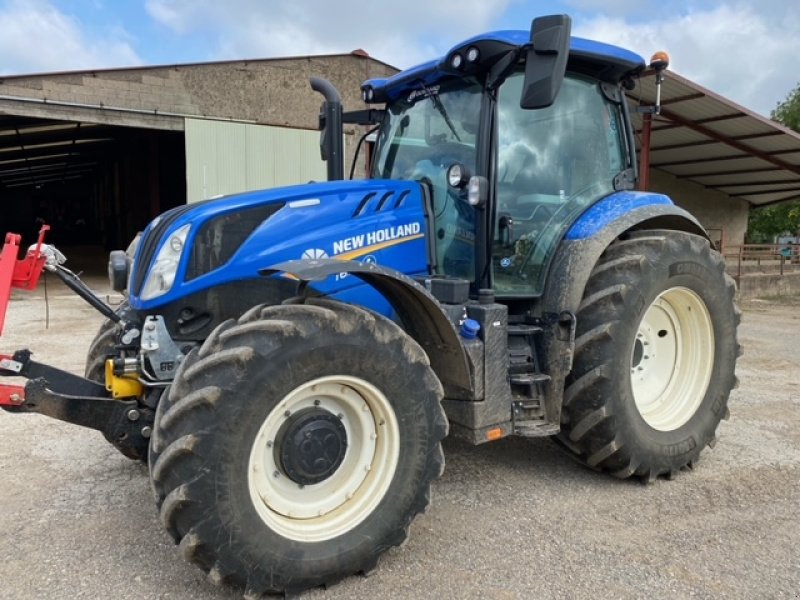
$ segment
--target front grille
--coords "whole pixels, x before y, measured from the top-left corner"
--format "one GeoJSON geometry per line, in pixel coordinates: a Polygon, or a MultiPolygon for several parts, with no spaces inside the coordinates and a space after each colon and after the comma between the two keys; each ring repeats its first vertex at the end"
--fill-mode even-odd
{"type": "Polygon", "coordinates": [[[284,206],[283,202],[258,206],[218,216],[204,223],[195,237],[185,278],[188,281],[210,272],[227,263],[238,249],[259,225],[284,206]]]}

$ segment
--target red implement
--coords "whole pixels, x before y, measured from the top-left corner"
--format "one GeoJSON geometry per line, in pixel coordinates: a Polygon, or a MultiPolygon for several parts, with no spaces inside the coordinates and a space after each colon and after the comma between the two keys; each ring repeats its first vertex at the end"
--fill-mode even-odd
{"type": "MultiPolygon", "coordinates": [[[[9,406],[17,406],[24,403],[25,397],[24,386],[3,384],[0,384],[0,407],[9,406]]],[[[4,355],[0,354],[0,375],[6,376],[21,372],[23,366],[20,362],[16,361],[13,356],[4,355]]]]}
{"type": "Polygon", "coordinates": [[[0,384],[0,407],[5,406],[18,406],[24,403],[25,399],[25,395],[24,386],[11,385],[5,384],[0,384]]]}
{"type": "MultiPolygon", "coordinates": [[[[45,256],[40,252],[46,232],[51,228],[44,224],[40,230],[36,246],[30,250],[24,259],[18,260],[21,235],[10,233],[6,235],[5,243],[0,254],[0,335],[2,334],[5,317],[11,295],[12,288],[31,290],[35,289],[45,264],[45,256]]],[[[3,397],[3,393],[0,389],[0,401],[3,397]]]]}

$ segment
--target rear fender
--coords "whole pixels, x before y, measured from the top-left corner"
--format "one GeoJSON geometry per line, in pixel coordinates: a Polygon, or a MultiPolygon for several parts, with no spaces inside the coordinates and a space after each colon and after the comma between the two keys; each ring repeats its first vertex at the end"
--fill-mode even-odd
{"type": "MultiPolygon", "coordinates": [[[[672,204],[650,204],[632,210],[602,225],[600,229],[589,228],[585,230],[586,236],[574,235],[573,229],[559,245],[550,268],[540,308],[543,313],[575,314],[582,300],[584,291],[590,275],[602,254],[614,240],[628,231],[654,229],[670,229],[694,234],[709,239],[702,225],[688,212],[672,204]]],[[[547,336],[543,345],[545,371],[552,376],[551,384],[546,388],[545,403],[547,414],[560,419],[565,379],[572,367],[573,343],[568,336],[547,336]]]]}
{"type": "Polygon", "coordinates": [[[400,272],[374,264],[330,259],[296,260],[280,263],[258,271],[263,277],[281,273],[304,282],[319,281],[341,273],[349,273],[359,278],[383,295],[397,314],[405,330],[426,352],[434,371],[444,386],[446,396],[459,396],[455,389],[471,391],[473,386],[467,356],[455,327],[436,299],[420,284],[400,272]]]}

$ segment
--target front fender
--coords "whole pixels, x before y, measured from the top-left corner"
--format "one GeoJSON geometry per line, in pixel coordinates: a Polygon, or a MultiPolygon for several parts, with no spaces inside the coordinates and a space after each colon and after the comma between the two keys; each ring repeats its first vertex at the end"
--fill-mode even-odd
{"type": "Polygon", "coordinates": [[[259,275],[268,276],[280,273],[296,278],[302,282],[319,281],[338,274],[347,273],[356,276],[375,289],[385,297],[399,317],[404,329],[427,353],[431,366],[445,388],[445,396],[458,395],[453,392],[448,393],[448,389],[472,390],[472,381],[467,356],[455,327],[436,299],[420,284],[398,271],[375,264],[331,259],[286,261],[260,270],[259,275]]]}

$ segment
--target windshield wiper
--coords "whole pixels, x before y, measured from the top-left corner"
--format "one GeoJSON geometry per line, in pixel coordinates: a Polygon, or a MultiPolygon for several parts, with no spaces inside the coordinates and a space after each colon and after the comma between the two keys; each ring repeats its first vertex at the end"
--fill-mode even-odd
{"type": "Polygon", "coordinates": [[[436,109],[443,118],[454,136],[458,142],[462,141],[448,115],[444,106],[438,96],[438,92],[436,92],[427,87],[424,83],[420,82],[423,91],[431,100],[435,109],[436,109]]]}

